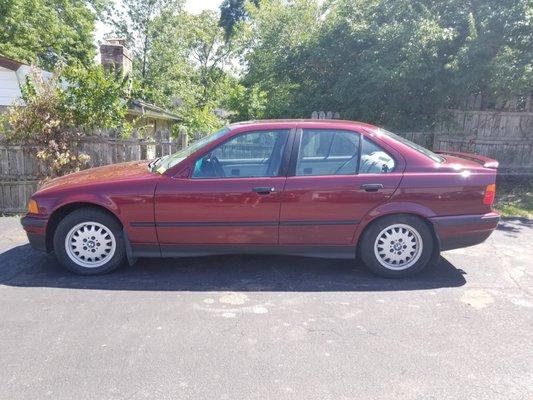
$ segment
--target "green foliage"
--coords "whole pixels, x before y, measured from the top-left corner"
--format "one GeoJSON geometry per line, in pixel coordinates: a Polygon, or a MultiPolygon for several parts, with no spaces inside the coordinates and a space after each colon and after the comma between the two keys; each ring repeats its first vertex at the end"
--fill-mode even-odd
{"type": "Polygon", "coordinates": [[[252,120],[263,119],[265,116],[265,112],[267,105],[267,94],[264,92],[257,86],[246,87],[240,84],[237,84],[232,87],[227,100],[227,108],[236,113],[230,118],[234,121],[252,120]]]}
{"type": "MultiPolygon", "coordinates": [[[[179,15],[182,9],[184,0],[123,0],[120,5],[114,8],[111,20],[114,26],[114,33],[117,35],[126,39],[128,48],[132,49],[134,57],[134,67],[140,78],[142,86],[145,86],[150,77],[151,71],[151,64],[154,60],[151,54],[154,47],[157,46],[158,41],[166,40],[165,35],[170,32],[167,26],[174,16],[179,15]]],[[[179,48],[174,49],[179,52],[179,48]]]]}
{"type": "Polygon", "coordinates": [[[316,41],[320,24],[321,9],[316,1],[302,0],[287,2],[279,0],[263,0],[260,8],[249,5],[250,23],[245,33],[248,37],[249,50],[245,56],[247,71],[242,83],[248,87],[256,86],[261,91],[266,93],[267,105],[264,115],[268,118],[275,118],[304,116],[303,110],[296,109],[300,91],[306,84],[305,78],[300,75],[302,66],[298,65],[305,48],[311,48],[316,41]]]}
{"type": "Polygon", "coordinates": [[[113,129],[129,129],[124,119],[127,108],[125,100],[127,99],[127,82],[116,80],[115,75],[105,75],[100,67],[81,68],[77,67],[68,67],[64,70],[58,69],[49,77],[45,77],[41,71],[34,68],[22,88],[22,104],[16,104],[10,107],[0,122],[0,126],[6,126],[4,134],[8,142],[35,145],[37,150],[36,155],[43,165],[49,179],[81,168],[88,162],[88,156],[78,150],[78,139],[86,134],[88,128],[113,129]]]}
{"type": "Polygon", "coordinates": [[[497,182],[496,201],[493,207],[505,217],[520,217],[533,218],[533,183],[529,176],[500,176],[497,182]]]}
{"type": "Polygon", "coordinates": [[[89,1],[85,0],[1,0],[0,5],[0,54],[28,63],[37,63],[44,68],[52,68],[58,58],[68,61],[76,60],[85,65],[90,65],[96,54],[92,36],[95,26],[95,22],[105,7],[108,0],[89,1]]]}
{"type": "Polygon", "coordinates": [[[267,95],[265,115],[269,117],[307,117],[315,110],[338,110],[344,118],[363,120],[400,129],[430,128],[443,107],[463,107],[471,94],[482,94],[489,106],[500,106],[505,99],[526,95],[533,90],[532,61],[533,31],[531,27],[532,8],[530,0],[506,1],[449,0],[444,2],[425,0],[337,0],[322,3],[316,0],[263,0],[260,7],[248,7],[249,18],[247,30],[251,38],[246,58],[247,67],[243,82],[247,87],[256,86],[267,95]]]}
{"type": "Polygon", "coordinates": [[[195,139],[198,134],[214,132],[222,127],[225,121],[216,115],[213,108],[206,105],[203,107],[192,107],[185,109],[182,115],[183,120],[181,122],[178,126],[179,130],[187,134],[191,139],[195,139]]]}
{"type": "Polygon", "coordinates": [[[226,122],[225,118],[220,117],[215,111],[228,103],[227,99],[237,81],[230,72],[236,57],[242,49],[238,38],[229,42],[224,40],[224,30],[218,26],[218,16],[215,12],[205,11],[198,15],[193,15],[182,11],[182,1],[169,2],[161,2],[150,0],[129,0],[125,2],[127,15],[136,23],[124,24],[118,15],[115,32],[132,38],[133,48],[139,62],[134,62],[134,78],[139,81],[141,98],[169,108],[183,118],[179,128],[193,135],[199,132],[210,132],[226,122]]]}
{"type": "Polygon", "coordinates": [[[97,66],[86,68],[78,66],[71,66],[62,71],[62,79],[68,87],[63,91],[65,112],[72,117],[71,127],[82,127],[89,130],[106,128],[113,129],[122,129],[122,135],[130,134],[131,126],[126,123],[127,103],[129,96],[129,79],[107,74],[101,67],[97,66]]]}
{"type": "Polygon", "coordinates": [[[219,26],[224,28],[226,39],[229,39],[234,33],[235,29],[235,25],[244,20],[249,16],[246,10],[246,4],[248,1],[258,8],[261,0],[224,0],[220,6],[220,13],[219,26]]]}

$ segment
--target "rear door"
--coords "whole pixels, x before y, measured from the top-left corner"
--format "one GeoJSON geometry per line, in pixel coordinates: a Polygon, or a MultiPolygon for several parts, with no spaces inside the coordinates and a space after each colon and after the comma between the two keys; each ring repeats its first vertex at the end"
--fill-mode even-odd
{"type": "Polygon", "coordinates": [[[332,129],[299,129],[297,132],[282,200],[280,219],[280,244],[325,245],[348,245],[352,243],[357,225],[370,210],[387,200],[397,188],[401,180],[404,163],[399,155],[393,156],[394,152],[355,131],[332,129]]]}

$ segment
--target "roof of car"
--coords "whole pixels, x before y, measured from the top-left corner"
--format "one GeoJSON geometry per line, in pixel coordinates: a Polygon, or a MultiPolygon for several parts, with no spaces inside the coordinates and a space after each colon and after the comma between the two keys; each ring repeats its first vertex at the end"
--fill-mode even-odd
{"type": "Polygon", "coordinates": [[[340,127],[345,127],[349,126],[353,128],[356,127],[363,127],[375,129],[376,127],[370,124],[365,123],[356,121],[343,120],[335,119],[273,119],[269,120],[259,120],[243,121],[234,123],[230,125],[231,128],[235,128],[244,126],[255,125],[259,125],[263,126],[268,125],[275,125],[298,124],[317,126],[340,127]]]}

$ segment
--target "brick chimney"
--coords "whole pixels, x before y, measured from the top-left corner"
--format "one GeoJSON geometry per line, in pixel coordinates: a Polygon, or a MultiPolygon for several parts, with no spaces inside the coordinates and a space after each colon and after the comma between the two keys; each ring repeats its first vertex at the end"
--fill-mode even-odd
{"type": "Polygon", "coordinates": [[[111,69],[124,76],[129,75],[132,69],[132,56],[130,51],[125,46],[126,39],[116,38],[108,38],[104,43],[100,45],[101,64],[108,73],[111,69]]]}

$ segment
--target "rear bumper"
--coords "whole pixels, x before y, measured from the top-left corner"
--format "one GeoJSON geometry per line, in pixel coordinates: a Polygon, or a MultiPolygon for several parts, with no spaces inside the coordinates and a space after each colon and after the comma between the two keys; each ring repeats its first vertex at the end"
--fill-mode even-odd
{"type": "Polygon", "coordinates": [[[46,243],[46,230],[47,218],[40,217],[31,215],[27,215],[21,219],[21,223],[26,233],[31,247],[37,250],[44,251],[48,251],[46,243]]]}
{"type": "Polygon", "coordinates": [[[431,218],[439,241],[441,251],[471,246],[481,243],[488,238],[497,226],[501,216],[498,213],[492,212],[487,214],[475,215],[463,215],[457,216],[435,217],[431,218]]]}

